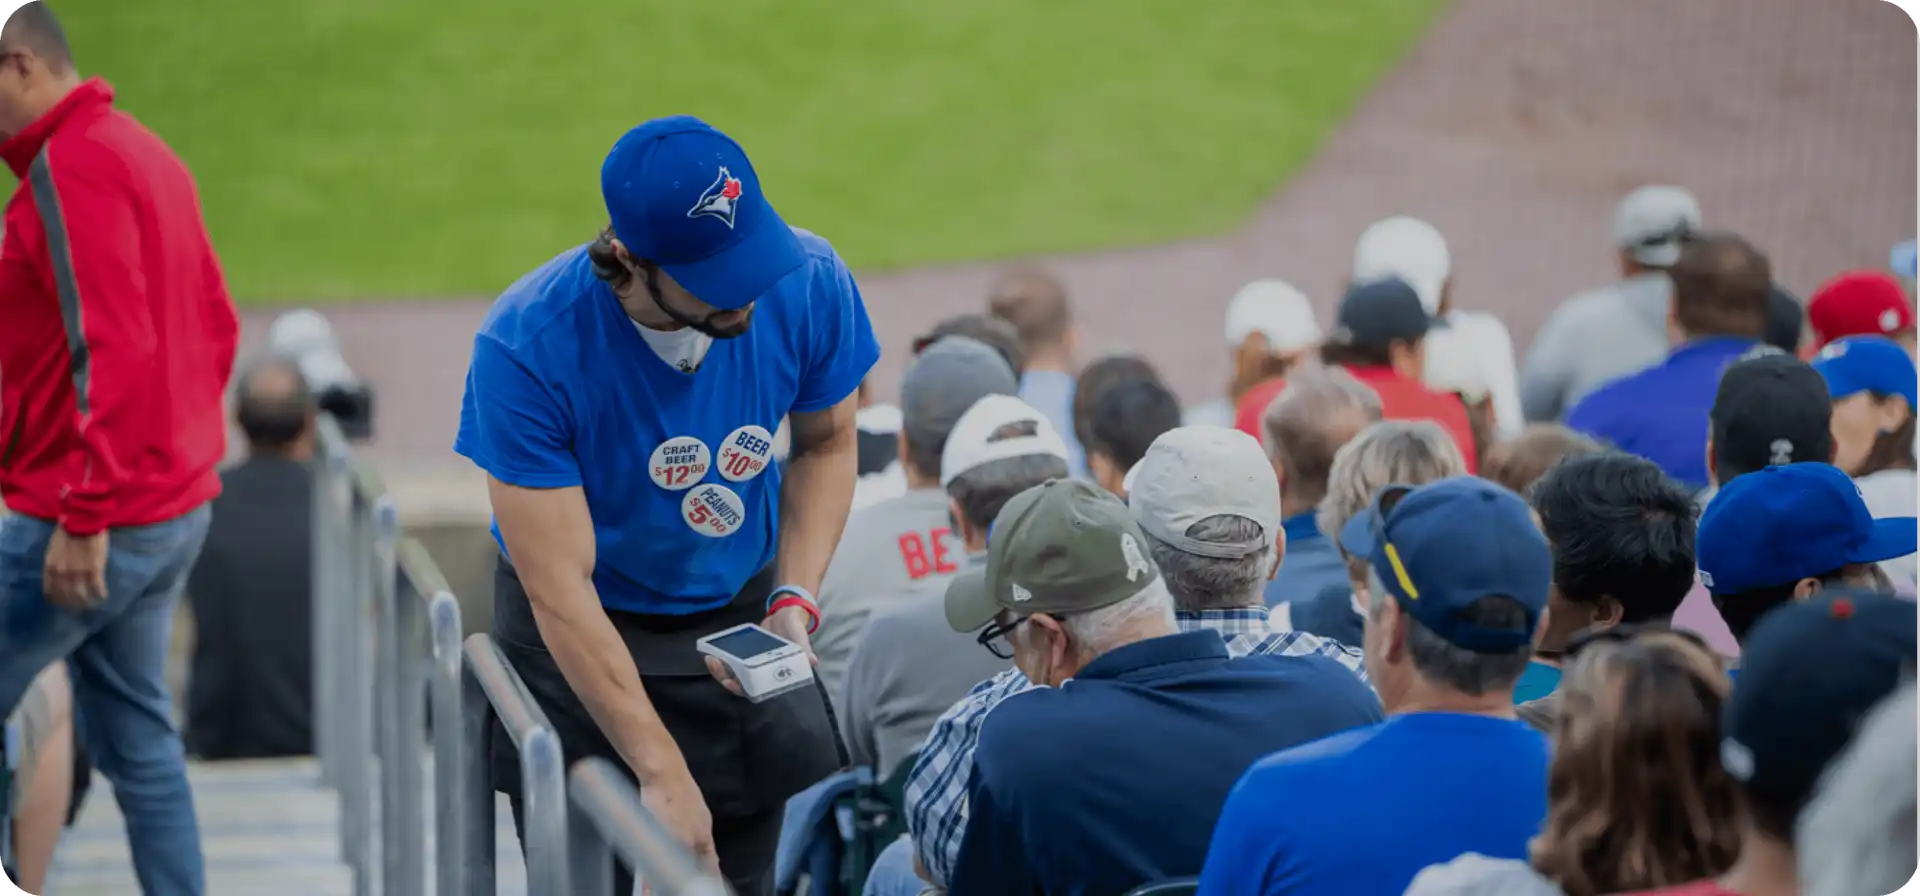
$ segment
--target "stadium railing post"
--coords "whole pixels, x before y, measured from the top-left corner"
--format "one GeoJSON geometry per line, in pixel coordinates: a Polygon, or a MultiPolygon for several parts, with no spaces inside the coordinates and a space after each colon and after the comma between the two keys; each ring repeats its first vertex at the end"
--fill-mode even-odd
{"type": "MultiPolygon", "coordinates": [[[[463,625],[458,601],[441,580],[436,582],[426,609],[430,629],[432,670],[430,680],[433,732],[435,816],[436,841],[435,860],[436,893],[458,896],[465,896],[468,861],[467,840],[463,826],[468,814],[479,809],[470,802],[472,796],[465,786],[467,744],[464,740],[463,673],[461,641],[463,625]]],[[[423,558],[426,554],[417,542],[408,542],[423,558]]],[[[491,810],[491,793],[482,801],[491,810]]]]}
{"type": "MultiPolygon", "coordinates": [[[[467,712],[469,735],[491,730],[485,715],[497,718],[519,754],[522,839],[529,893],[571,893],[568,859],[567,808],[562,750],[551,725],[497,645],[485,633],[467,637],[464,650],[468,673],[481,692],[476,702],[490,708],[492,713],[467,712]]],[[[491,808],[491,791],[483,764],[468,782],[469,797],[483,792],[491,808]]],[[[488,827],[484,832],[468,829],[470,849],[484,835],[491,851],[492,812],[470,812],[470,820],[486,819],[488,827]]],[[[492,876],[489,872],[486,892],[491,893],[492,876]]],[[[479,886],[469,880],[470,891],[480,891],[479,886]]],[[[467,743],[471,750],[477,742],[471,735],[467,743]]]]}

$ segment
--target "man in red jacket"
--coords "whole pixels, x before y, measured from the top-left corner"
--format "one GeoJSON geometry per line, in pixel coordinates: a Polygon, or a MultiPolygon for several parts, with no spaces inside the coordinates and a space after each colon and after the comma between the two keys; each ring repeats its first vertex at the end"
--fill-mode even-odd
{"type": "Polygon", "coordinates": [[[204,873],[192,801],[163,672],[174,605],[203,538],[226,444],[222,402],[236,347],[238,322],[203,223],[195,185],[183,164],[158,137],[112,106],[113,90],[100,79],[81,81],[58,23],[41,2],[18,9],[0,32],[0,154],[21,182],[6,207],[0,259],[0,497],[12,512],[0,526],[0,708],[10,712],[40,667],[69,658],[83,741],[115,792],[126,820],[137,877],[146,894],[202,894],[204,873]]]}

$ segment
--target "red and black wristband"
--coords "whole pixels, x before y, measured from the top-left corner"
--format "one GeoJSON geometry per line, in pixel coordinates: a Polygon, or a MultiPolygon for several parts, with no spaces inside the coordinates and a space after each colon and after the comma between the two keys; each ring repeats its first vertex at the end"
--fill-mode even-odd
{"type": "Polygon", "coordinates": [[[774,588],[770,593],[766,613],[769,617],[789,606],[801,607],[809,617],[807,632],[810,636],[817,631],[821,620],[821,614],[813,595],[805,589],[795,585],[784,585],[774,588]]]}

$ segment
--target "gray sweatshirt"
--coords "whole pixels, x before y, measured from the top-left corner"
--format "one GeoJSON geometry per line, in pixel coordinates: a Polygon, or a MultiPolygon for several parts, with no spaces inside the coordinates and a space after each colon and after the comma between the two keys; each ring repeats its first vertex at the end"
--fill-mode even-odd
{"type": "Polygon", "coordinates": [[[1604,383],[1655,364],[1666,356],[1671,348],[1667,326],[1672,282],[1662,273],[1644,273],[1574,297],[1563,303],[1536,332],[1521,375],[1521,402],[1528,422],[1559,422],[1580,398],[1604,383]]]}
{"type": "Polygon", "coordinates": [[[841,679],[848,660],[871,614],[878,609],[893,605],[915,585],[928,580],[943,583],[956,572],[965,558],[962,542],[949,532],[948,497],[938,488],[911,490],[851,513],[817,595],[823,620],[810,640],[819,661],[816,671],[837,708],[841,703],[841,679]]]}

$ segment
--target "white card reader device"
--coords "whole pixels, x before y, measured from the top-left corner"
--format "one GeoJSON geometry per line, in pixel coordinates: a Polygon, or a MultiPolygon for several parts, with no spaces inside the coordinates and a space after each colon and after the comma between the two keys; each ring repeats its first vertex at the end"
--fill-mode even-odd
{"type": "Polygon", "coordinates": [[[805,650],[799,645],[771,633],[757,624],[746,623],[698,639],[697,644],[698,653],[716,658],[725,664],[740,683],[747,698],[756,703],[808,686],[813,682],[812,666],[805,650]]]}

